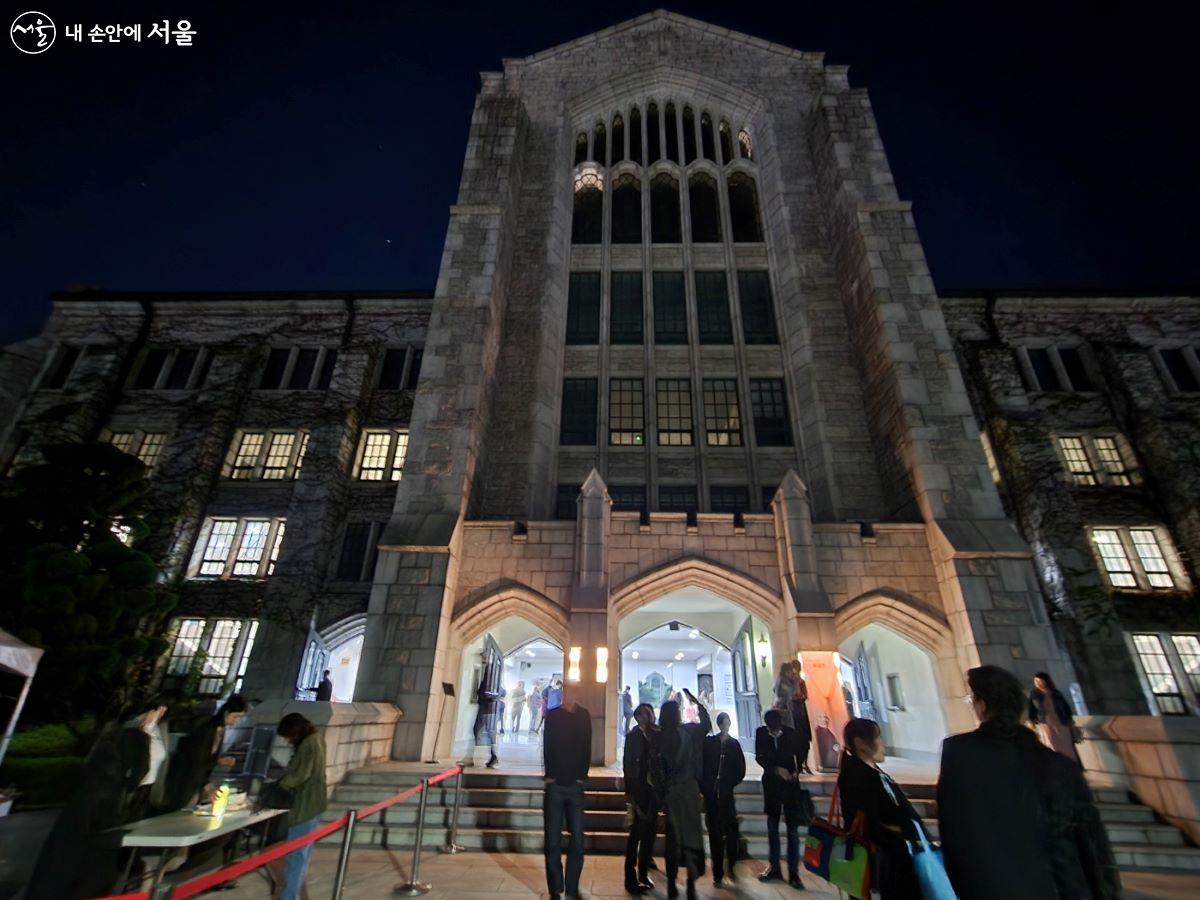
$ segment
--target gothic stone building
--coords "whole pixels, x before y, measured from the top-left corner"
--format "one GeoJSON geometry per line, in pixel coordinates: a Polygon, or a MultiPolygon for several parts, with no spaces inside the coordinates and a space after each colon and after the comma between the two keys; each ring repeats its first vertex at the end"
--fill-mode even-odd
{"type": "Polygon", "coordinates": [[[593,714],[596,760],[615,754],[623,647],[664,622],[700,629],[732,654],[739,734],[750,734],[781,662],[803,661],[814,722],[839,730],[849,707],[881,717],[892,748],[930,759],[942,734],[972,726],[962,671],[986,662],[1029,676],[1046,669],[1099,712],[1196,712],[1193,574],[1200,533],[1196,456],[1199,306],[1194,299],[938,298],[909,205],[897,194],[865,90],[850,88],[846,70],[806,53],[660,11],[483,73],[433,296],[407,293],[136,294],[89,291],[57,295],[46,331],[3,354],[4,453],[18,465],[47,441],[103,435],[144,459],[171,527],[152,536],[183,596],[169,675],[203,662],[199,689],[217,694],[233,681],[268,707],[312,686],[327,656],[362,645],[352,704],[335,704],[329,723],[351,724],[334,755],[340,764],[446,756],[463,737],[478,669],[536,640],[553,648],[568,692],[593,714]],[[1090,616],[1113,623],[1103,638],[1089,638],[1090,616]]]}

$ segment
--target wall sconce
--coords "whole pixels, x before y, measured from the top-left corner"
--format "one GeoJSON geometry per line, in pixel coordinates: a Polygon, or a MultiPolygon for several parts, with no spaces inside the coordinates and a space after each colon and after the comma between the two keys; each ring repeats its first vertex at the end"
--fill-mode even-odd
{"type": "Polygon", "coordinates": [[[755,645],[756,653],[760,660],[761,666],[766,667],[768,663],[768,659],[770,654],[770,644],[765,636],[760,636],[755,645]]]}
{"type": "Polygon", "coordinates": [[[607,683],[608,679],[608,647],[595,647],[596,661],[596,683],[601,684],[607,683]]]}
{"type": "Polygon", "coordinates": [[[580,668],[581,654],[581,647],[575,646],[569,648],[568,658],[569,662],[568,673],[568,682],[577,683],[581,681],[581,672],[580,668]]]}

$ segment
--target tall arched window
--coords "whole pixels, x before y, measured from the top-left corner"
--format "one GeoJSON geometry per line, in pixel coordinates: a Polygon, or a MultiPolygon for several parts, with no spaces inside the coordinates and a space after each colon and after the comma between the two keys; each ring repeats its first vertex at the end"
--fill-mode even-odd
{"type": "Polygon", "coordinates": [[[636,106],[630,111],[630,160],[640,165],[643,159],[642,138],[642,122],[640,112],[636,106]]]}
{"type": "Polygon", "coordinates": [[[612,200],[612,218],[611,227],[613,244],[640,244],[642,239],[641,222],[641,206],[640,183],[636,177],[630,174],[624,174],[614,181],[612,200]]]}
{"type": "Polygon", "coordinates": [[[690,213],[692,236],[692,241],[696,243],[720,243],[721,237],[717,183],[711,176],[702,173],[692,176],[689,185],[690,213]]]}
{"type": "Polygon", "coordinates": [[[607,143],[605,126],[603,122],[598,122],[594,129],[593,158],[602,166],[607,166],[607,143]]]}
{"type": "Polygon", "coordinates": [[[723,166],[729,164],[733,159],[732,138],[730,128],[727,122],[721,121],[719,128],[719,136],[723,166]]]}
{"type": "Polygon", "coordinates": [[[647,164],[653,164],[661,158],[661,149],[658,108],[656,103],[649,103],[647,110],[646,124],[647,130],[647,164]]]}
{"type": "Polygon", "coordinates": [[[753,151],[749,131],[744,128],[739,131],[738,138],[740,154],[742,158],[753,159],[753,151]]]}
{"type": "Polygon", "coordinates": [[[672,102],[668,102],[665,107],[665,117],[664,121],[667,159],[678,164],[680,158],[679,153],[679,142],[678,125],[675,106],[672,102]]]}
{"type": "Polygon", "coordinates": [[[690,107],[684,106],[682,122],[683,132],[684,160],[688,165],[696,160],[697,150],[694,113],[690,107]]]}
{"type": "Polygon", "coordinates": [[[733,242],[761,242],[763,238],[756,191],[754,180],[744,173],[737,172],[728,179],[729,199],[733,242]]]}
{"type": "Polygon", "coordinates": [[[614,165],[620,162],[625,158],[624,153],[624,125],[622,117],[619,113],[614,115],[612,127],[612,161],[614,165]]]}
{"type": "Polygon", "coordinates": [[[660,173],[651,181],[651,239],[653,243],[680,243],[682,239],[679,185],[675,178],[665,173],[660,173]]]}
{"type": "Polygon", "coordinates": [[[594,170],[589,169],[582,172],[576,177],[572,226],[572,244],[594,244],[602,242],[602,207],[603,203],[602,182],[600,174],[594,170]]]}
{"type": "Polygon", "coordinates": [[[708,113],[702,113],[701,118],[701,141],[703,157],[711,161],[716,162],[715,148],[713,132],[713,125],[712,120],[708,113]]]}
{"type": "Polygon", "coordinates": [[[580,132],[577,136],[575,147],[574,166],[577,166],[586,161],[587,157],[588,143],[588,137],[586,133],[580,132]]]}

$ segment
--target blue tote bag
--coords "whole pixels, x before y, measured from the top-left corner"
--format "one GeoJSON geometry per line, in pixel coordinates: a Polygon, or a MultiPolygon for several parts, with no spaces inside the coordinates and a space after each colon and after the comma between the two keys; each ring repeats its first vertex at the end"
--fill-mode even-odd
{"type": "Polygon", "coordinates": [[[957,900],[957,896],[946,873],[940,849],[935,849],[929,841],[923,825],[919,820],[914,820],[919,840],[920,852],[914,852],[913,842],[906,842],[912,859],[913,868],[924,900],[957,900]]]}

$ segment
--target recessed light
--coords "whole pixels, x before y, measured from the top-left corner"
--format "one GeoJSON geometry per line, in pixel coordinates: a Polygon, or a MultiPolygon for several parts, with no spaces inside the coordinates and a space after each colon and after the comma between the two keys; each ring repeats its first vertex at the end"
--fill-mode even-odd
{"type": "Polygon", "coordinates": [[[698,638],[698,630],[694,629],[689,632],[688,636],[690,639],[694,639],[698,638]]]}
{"type": "Polygon", "coordinates": [[[673,658],[677,661],[681,660],[684,658],[684,654],[681,650],[681,652],[677,652],[673,658]]]}
{"type": "Polygon", "coordinates": [[[633,650],[631,654],[632,659],[636,660],[640,658],[640,654],[638,650],[633,650]]]}

